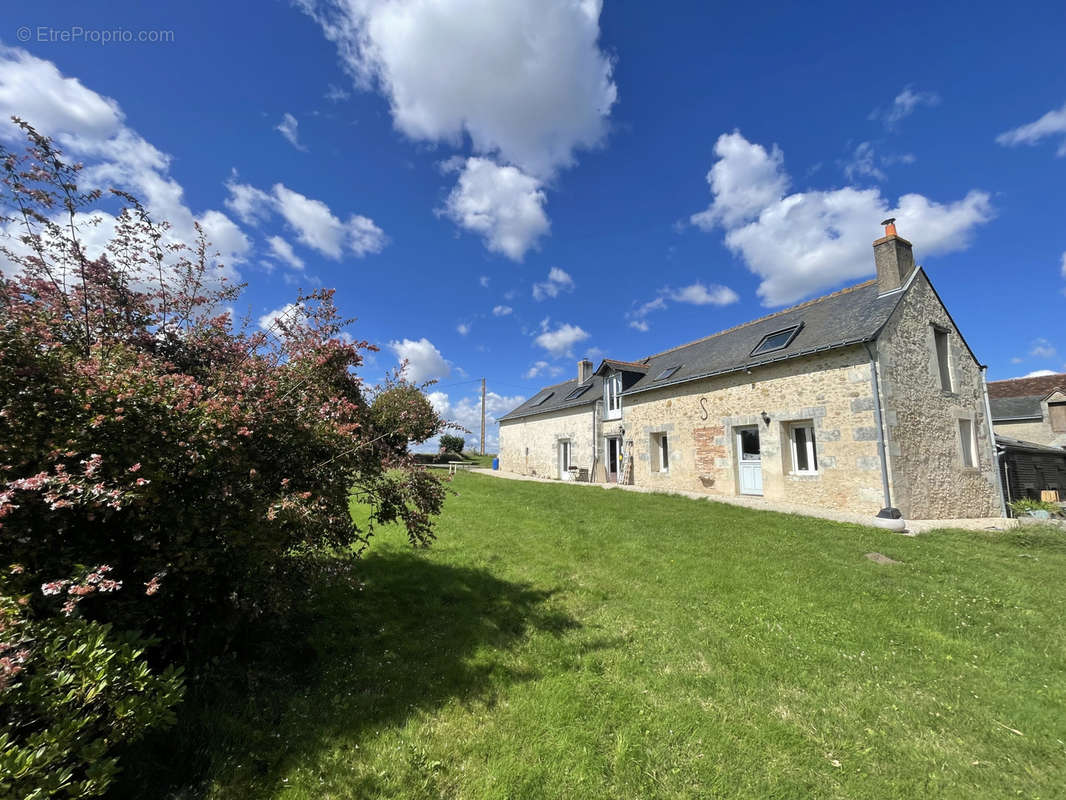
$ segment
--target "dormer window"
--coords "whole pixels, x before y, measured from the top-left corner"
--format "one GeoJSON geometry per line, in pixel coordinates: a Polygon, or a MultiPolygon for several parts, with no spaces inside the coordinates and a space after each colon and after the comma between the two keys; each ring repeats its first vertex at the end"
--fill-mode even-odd
{"type": "Polygon", "coordinates": [[[802,327],[802,325],[797,325],[770,333],[763,337],[752,351],[751,356],[757,355],[784,349],[789,346],[802,327]]]}
{"type": "Polygon", "coordinates": [[[621,417],[621,394],[622,388],[621,373],[615,372],[606,378],[604,385],[604,393],[605,419],[616,419],[621,417]]]}

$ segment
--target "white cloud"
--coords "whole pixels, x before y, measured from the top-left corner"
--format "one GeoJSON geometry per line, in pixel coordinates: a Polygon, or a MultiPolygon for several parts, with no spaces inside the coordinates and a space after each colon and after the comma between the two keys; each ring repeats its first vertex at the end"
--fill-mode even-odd
{"type": "Polygon", "coordinates": [[[725,306],[738,301],[739,297],[735,291],[728,287],[721,285],[713,284],[709,287],[697,282],[677,290],[669,290],[668,295],[673,301],[697,305],[706,305],[725,306]]]}
{"type": "MultiPolygon", "coordinates": [[[[75,78],[64,76],[54,64],[20,49],[0,46],[0,138],[13,144],[23,142],[22,134],[8,120],[16,115],[34,126],[41,133],[54,139],[70,159],[85,164],[80,177],[81,189],[118,187],[137,196],[156,220],[170,222],[170,239],[192,245],[195,240],[195,223],[199,222],[211,242],[211,252],[219,252],[218,277],[237,278],[234,266],[244,261],[251,244],[241,230],[222,211],[208,210],[196,215],[185,205],[183,187],[169,174],[171,159],[128,126],[118,103],[89,89],[75,78]]],[[[99,218],[104,224],[83,227],[82,234],[89,246],[101,247],[112,234],[114,217],[106,212],[93,212],[78,219],[99,218]]]]}
{"type": "Polygon", "coordinates": [[[669,301],[701,306],[706,305],[725,306],[738,301],[739,297],[735,291],[728,287],[716,284],[706,285],[698,281],[679,289],[665,287],[659,290],[658,296],[636,307],[625,315],[630,327],[641,332],[647,332],[650,328],[650,324],[646,319],[651,313],[663,310],[669,307],[669,301]]]}
{"type": "Polygon", "coordinates": [[[550,320],[544,319],[540,325],[541,333],[534,338],[535,343],[549,352],[555,358],[565,356],[572,357],[572,349],[575,344],[589,338],[589,334],[580,327],[568,323],[557,325],[554,329],[550,329],[550,320]]]}
{"type": "Polygon", "coordinates": [[[515,261],[522,261],[527,251],[536,245],[537,240],[549,231],[550,223],[544,209],[546,197],[539,180],[512,166],[502,166],[487,158],[471,157],[463,162],[458,180],[440,212],[465,229],[481,235],[490,251],[500,253],[515,261]]]}
{"type": "Polygon", "coordinates": [[[995,140],[1000,144],[1006,146],[1015,146],[1021,144],[1034,145],[1048,137],[1063,137],[1056,154],[1060,157],[1066,156],[1066,104],[1060,109],[1049,111],[1037,120],[1002,133],[995,140]]]}
{"type": "Polygon", "coordinates": [[[483,276],[485,275],[479,277],[479,283],[482,288],[488,288],[490,281],[489,276],[483,276]]]}
{"type": "Polygon", "coordinates": [[[849,160],[844,166],[844,171],[848,180],[854,180],[858,177],[869,177],[879,181],[886,180],[887,176],[876,164],[875,155],[872,143],[867,141],[857,145],[849,160]]]}
{"type": "Polygon", "coordinates": [[[281,260],[287,263],[292,267],[299,270],[304,269],[305,263],[294,252],[291,245],[284,239],[279,236],[271,236],[267,241],[272,253],[281,260]]]}
{"type": "Polygon", "coordinates": [[[598,47],[600,0],[514,0],[504,2],[464,0],[297,0],[298,4],[318,22],[327,38],[336,44],[343,64],[362,88],[376,87],[387,97],[396,128],[414,140],[457,143],[468,135],[476,153],[494,155],[542,179],[572,162],[574,149],[598,146],[606,132],[606,120],[617,97],[610,60],[598,47]]]}
{"type": "Polygon", "coordinates": [[[526,379],[531,379],[536,377],[541,374],[549,375],[555,377],[561,374],[563,370],[561,367],[551,365],[548,361],[538,360],[522,375],[526,379]]]}
{"type": "Polygon", "coordinates": [[[902,119],[910,115],[920,106],[933,107],[938,106],[942,99],[937,93],[929,91],[922,91],[916,92],[908,85],[897,95],[889,106],[883,109],[879,108],[871,112],[868,118],[872,120],[881,120],[887,129],[894,129],[902,119]]]}
{"type": "Polygon", "coordinates": [[[1055,347],[1048,339],[1040,337],[1033,341],[1029,354],[1031,356],[1041,358],[1053,358],[1058,354],[1055,347]]]}
{"type": "Polygon", "coordinates": [[[710,230],[719,224],[730,227],[755,217],[765,208],[783,195],[791,182],[783,169],[783,153],[775,144],[769,154],[762,145],[749,143],[739,131],[719,136],[714,151],[718,159],[707,174],[706,179],[711,188],[713,200],[708,209],[693,215],[690,221],[704,230],[710,230]]]}
{"type": "Polygon", "coordinates": [[[558,296],[561,292],[572,292],[575,287],[572,277],[559,267],[552,267],[549,271],[547,280],[533,285],[532,293],[535,300],[539,301],[549,297],[553,298],[558,296]]]}
{"type": "Polygon", "coordinates": [[[298,150],[303,151],[308,149],[299,141],[298,130],[298,120],[289,112],[284,113],[282,121],[275,127],[292,146],[298,150]]]}
{"type": "Polygon", "coordinates": [[[226,205],[247,223],[255,225],[270,218],[275,213],[282,217],[301,243],[332,259],[340,259],[346,251],[360,257],[381,251],[388,242],[387,236],[370,218],[352,213],[346,222],[337,217],[323,201],[310,198],[277,182],[269,193],[247,184],[241,184],[235,173],[226,184],[229,194],[226,205]]]}
{"type": "MultiPolygon", "coordinates": [[[[448,432],[463,435],[468,449],[477,449],[480,443],[481,405],[480,390],[454,401],[448,393],[439,390],[427,393],[427,397],[438,414],[447,421],[456,422],[470,433],[448,432]]],[[[498,453],[498,435],[497,428],[498,418],[522,404],[527,398],[523,395],[506,396],[492,391],[487,391],[485,398],[486,426],[486,453],[498,453]]],[[[425,452],[435,452],[439,446],[438,439],[435,437],[415,449],[425,452]]]]}
{"type": "Polygon", "coordinates": [[[303,307],[297,303],[290,303],[268,312],[258,318],[259,329],[278,335],[282,332],[279,324],[290,325],[299,322],[304,313],[303,307]]]}
{"type": "Polygon", "coordinates": [[[427,339],[424,337],[418,340],[403,339],[402,341],[389,341],[388,346],[396,355],[400,362],[407,361],[407,365],[404,373],[407,379],[413,383],[420,384],[428,380],[443,378],[448,376],[451,371],[451,364],[445,360],[439,350],[427,339]]]}
{"type": "Polygon", "coordinates": [[[464,336],[468,335],[471,329],[470,324],[466,323],[461,323],[457,325],[456,330],[460,335],[464,336]]]}
{"type": "Polygon", "coordinates": [[[1023,378],[1030,378],[1050,376],[1060,374],[1053,370],[1045,369],[1032,371],[1020,377],[1023,378]]]}
{"type": "Polygon", "coordinates": [[[1061,259],[1061,273],[1063,278],[1066,279],[1066,252],[1064,252],[1061,259]]]}
{"type": "Polygon", "coordinates": [[[387,98],[395,127],[412,140],[462,147],[468,139],[476,159],[468,160],[444,210],[458,225],[482,235],[489,250],[519,261],[537,238],[548,230],[543,183],[574,162],[576,151],[600,146],[608,130],[607,120],[617,97],[610,59],[598,45],[601,0],[511,0],[497,3],[484,0],[295,0],[337,47],[342,63],[361,89],[377,89],[387,98]]]}
{"type": "Polygon", "coordinates": [[[877,188],[859,189],[853,187],[785,194],[790,179],[784,171],[782,154],[775,146],[770,156],[763,146],[749,142],[738,132],[721,135],[715,149],[718,158],[709,175],[713,196],[711,206],[691,219],[706,231],[720,224],[725,230],[725,245],[742,257],[751,271],[762,278],[758,291],[766,306],[782,305],[850,279],[861,278],[875,271],[870,246],[881,218],[896,217],[898,229],[926,255],[966,249],[976,227],[994,216],[988,193],[972,189],[963,199],[942,205],[918,194],[902,195],[893,207],[877,188]]]}
{"type": "Polygon", "coordinates": [[[513,308],[509,306],[503,305],[496,305],[492,310],[492,314],[497,317],[501,317],[509,315],[513,313],[513,308]]]}
{"type": "Polygon", "coordinates": [[[330,83],[324,96],[330,103],[338,103],[348,99],[350,94],[347,90],[330,83]]]}

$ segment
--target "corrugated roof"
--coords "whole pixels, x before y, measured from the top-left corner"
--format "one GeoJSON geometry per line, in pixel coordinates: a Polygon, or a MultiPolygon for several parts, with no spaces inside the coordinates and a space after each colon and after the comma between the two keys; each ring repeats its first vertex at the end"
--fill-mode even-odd
{"type": "Polygon", "coordinates": [[[996,434],[995,438],[997,446],[1004,449],[1015,450],[1021,450],[1059,456],[1066,459],[1066,449],[1059,447],[1030,442],[996,434]]]}
{"type": "Polygon", "coordinates": [[[990,392],[989,403],[993,421],[1023,419],[1042,419],[1042,395],[1036,395],[1016,397],[992,397],[990,392]]]}
{"type": "Polygon", "coordinates": [[[568,400],[567,396],[579,386],[576,378],[568,381],[543,388],[522,404],[499,419],[503,421],[538,414],[589,405],[602,397],[603,391],[602,377],[595,376],[581,385],[590,387],[578,397],[568,400]],[[551,396],[542,403],[538,401],[550,392],[551,396]]]}

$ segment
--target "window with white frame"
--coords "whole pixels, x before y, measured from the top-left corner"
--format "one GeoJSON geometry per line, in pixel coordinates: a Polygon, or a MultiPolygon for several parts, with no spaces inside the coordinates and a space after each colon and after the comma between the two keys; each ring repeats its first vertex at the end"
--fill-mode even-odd
{"type": "Polygon", "coordinates": [[[650,445],[651,453],[651,471],[663,473],[669,472],[669,442],[667,433],[652,433],[650,445]]]}
{"type": "Polygon", "coordinates": [[[621,417],[621,373],[613,373],[605,380],[604,389],[605,416],[608,420],[621,417]]]}
{"type": "Polygon", "coordinates": [[[792,467],[791,473],[799,475],[818,473],[817,449],[815,431],[812,421],[790,423],[789,430],[789,435],[791,447],[792,467]]]}
{"type": "Polygon", "coordinates": [[[953,388],[950,361],[950,353],[949,330],[937,326],[933,327],[935,349],[941,389],[946,392],[952,392],[953,388]]]}
{"type": "Polygon", "coordinates": [[[961,462],[963,467],[976,467],[976,443],[974,433],[974,425],[973,420],[966,418],[958,420],[961,454],[961,462]]]}

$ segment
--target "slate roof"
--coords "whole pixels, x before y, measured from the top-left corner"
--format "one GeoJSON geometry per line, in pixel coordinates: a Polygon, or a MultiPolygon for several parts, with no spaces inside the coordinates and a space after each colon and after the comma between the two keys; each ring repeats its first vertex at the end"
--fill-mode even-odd
{"type": "Polygon", "coordinates": [[[595,375],[581,385],[590,387],[581,396],[568,401],[566,397],[577,388],[578,382],[576,378],[557,384],[543,388],[522,404],[499,419],[501,421],[593,404],[603,396],[603,381],[602,377],[595,375]],[[541,404],[536,404],[548,392],[553,396],[541,404]]]}
{"type": "MultiPolygon", "coordinates": [[[[990,390],[989,404],[993,421],[1025,419],[1042,419],[1042,403],[1043,395],[1035,395],[1015,397],[993,397],[990,390]]],[[[993,384],[989,384],[990,389],[993,384]]]]}
{"type": "Polygon", "coordinates": [[[1040,396],[1041,398],[1046,397],[1058,389],[1066,390],[1066,372],[1052,375],[1029,378],[1021,378],[990,382],[988,388],[990,398],[1005,397],[1040,396]]]}
{"type": "Polygon", "coordinates": [[[905,293],[901,291],[879,296],[877,280],[871,280],[775,313],[649,357],[643,361],[647,366],[647,373],[622,395],[629,395],[701,378],[728,373],[876,339],[905,293]],[[764,337],[797,325],[803,326],[785,348],[755,355],[751,354],[764,337]],[[655,377],[674,365],[680,368],[667,379],[656,381],[655,377]]]}

